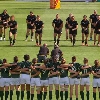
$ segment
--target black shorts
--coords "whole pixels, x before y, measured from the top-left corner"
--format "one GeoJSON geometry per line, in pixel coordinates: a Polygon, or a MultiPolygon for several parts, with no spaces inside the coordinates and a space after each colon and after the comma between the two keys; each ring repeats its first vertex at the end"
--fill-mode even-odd
{"type": "Polygon", "coordinates": [[[69,29],[68,24],[65,24],[65,28],[68,29],[69,29]]]}
{"type": "Polygon", "coordinates": [[[27,24],[27,29],[35,29],[35,28],[34,24],[32,27],[31,24],[27,24]]]}
{"type": "Polygon", "coordinates": [[[100,35],[100,31],[95,31],[97,32],[95,33],[100,35]]]}
{"type": "Polygon", "coordinates": [[[72,31],[72,29],[70,29],[69,32],[69,34],[76,35],[77,35],[77,30],[72,31]]]}
{"type": "Polygon", "coordinates": [[[86,34],[84,35],[89,34],[89,29],[86,30],[82,29],[82,33],[86,34]]]}
{"type": "Polygon", "coordinates": [[[62,29],[58,30],[54,29],[54,33],[61,34],[62,34],[62,29]]]}
{"type": "Polygon", "coordinates": [[[14,29],[9,31],[10,32],[13,34],[17,34],[17,29],[14,29]]]}
{"type": "Polygon", "coordinates": [[[91,28],[95,29],[95,26],[91,24],[91,28]]]}
{"type": "Polygon", "coordinates": [[[41,34],[42,32],[42,30],[38,31],[37,29],[35,32],[36,33],[41,34]]]}
{"type": "Polygon", "coordinates": [[[3,26],[5,28],[7,28],[8,24],[6,23],[4,23],[3,26]]]}

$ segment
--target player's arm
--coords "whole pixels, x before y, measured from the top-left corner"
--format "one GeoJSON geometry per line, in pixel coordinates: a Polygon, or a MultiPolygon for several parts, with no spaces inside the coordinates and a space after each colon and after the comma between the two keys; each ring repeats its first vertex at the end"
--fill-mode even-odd
{"type": "Polygon", "coordinates": [[[51,73],[50,72],[49,77],[52,76],[60,74],[59,73],[59,71],[53,72],[54,71],[50,71],[51,73]]]}
{"type": "Polygon", "coordinates": [[[100,75],[99,75],[93,71],[92,72],[93,76],[95,76],[99,78],[100,78],[100,75]]]}
{"type": "Polygon", "coordinates": [[[72,29],[73,31],[78,29],[78,25],[76,25],[76,28],[72,29]]]}
{"type": "Polygon", "coordinates": [[[72,78],[78,75],[79,75],[80,71],[76,72],[75,74],[71,75],[70,74],[70,78],[72,78]]]}
{"type": "Polygon", "coordinates": [[[91,68],[90,67],[92,66],[89,65],[84,67],[82,65],[81,69],[91,68]]]}
{"type": "Polygon", "coordinates": [[[55,25],[52,21],[52,25],[54,29],[55,27],[55,25]]]}
{"type": "Polygon", "coordinates": [[[30,76],[33,77],[38,76],[40,73],[40,71],[39,71],[35,74],[30,76]]]}
{"type": "Polygon", "coordinates": [[[63,20],[62,23],[59,28],[60,29],[64,28],[63,27],[63,20]]]}
{"type": "Polygon", "coordinates": [[[85,76],[91,74],[91,72],[87,72],[89,73],[81,74],[81,76],[85,76]]]}
{"type": "Polygon", "coordinates": [[[69,68],[69,72],[72,73],[77,73],[77,72],[70,69],[69,68]]]}

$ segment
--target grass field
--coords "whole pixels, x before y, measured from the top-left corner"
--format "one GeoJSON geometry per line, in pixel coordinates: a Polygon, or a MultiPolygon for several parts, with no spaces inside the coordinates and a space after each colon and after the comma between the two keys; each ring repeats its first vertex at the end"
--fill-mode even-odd
{"type": "MultiPolygon", "coordinates": [[[[79,24],[77,39],[79,41],[76,41],[76,46],[73,47],[70,41],[66,41],[65,38],[65,30],[63,27],[63,33],[61,37],[60,47],[63,52],[64,56],[64,58],[68,61],[66,62],[71,62],[71,58],[74,54],[77,58],[77,62],[83,63],[83,57],[87,57],[89,60],[90,65],[93,65],[93,61],[96,59],[100,59],[100,47],[95,46],[94,48],[93,43],[93,41],[89,41],[89,47],[81,46],[81,34],[80,21],[82,20],[82,16],[85,14],[89,17],[90,14],[92,14],[94,9],[96,9],[100,15],[100,3],[90,3],[86,4],[85,2],[61,2],[61,9],[57,10],[49,9],[49,2],[12,2],[14,1],[4,2],[0,1],[0,12],[1,12],[5,9],[7,9],[9,14],[11,15],[15,15],[18,22],[18,34],[16,43],[14,47],[10,47],[9,45],[8,36],[8,31],[7,29],[6,41],[0,41],[0,59],[7,58],[8,62],[12,62],[12,60],[13,56],[17,55],[19,57],[19,61],[23,60],[23,56],[24,54],[28,54],[32,57],[31,58],[30,60],[35,57],[38,52],[39,49],[40,48],[35,46],[35,41],[31,42],[32,41],[25,42],[26,24],[26,16],[30,13],[28,12],[33,11],[35,15],[40,15],[41,19],[42,21],[43,19],[44,24],[43,39],[42,44],[45,43],[47,43],[50,50],[54,49],[53,48],[53,29],[51,24],[53,19],[55,18],[56,13],[59,13],[61,18],[64,22],[65,25],[65,20],[68,16],[69,13],[73,13],[75,16],[75,17],[79,24]]],[[[92,85],[90,89],[91,93],[90,96],[92,100],[92,85]]],[[[17,100],[15,99],[13,98],[13,100],[17,100]]],[[[30,41],[30,36],[29,39],[30,41]]],[[[53,100],[55,100],[54,98],[53,100]]],[[[75,100],[74,98],[73,100],[75,100]]]]}

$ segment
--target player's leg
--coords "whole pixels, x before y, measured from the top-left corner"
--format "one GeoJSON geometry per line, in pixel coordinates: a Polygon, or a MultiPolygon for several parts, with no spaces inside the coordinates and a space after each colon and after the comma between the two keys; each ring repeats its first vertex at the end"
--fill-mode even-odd
{"type": "Polygon", "coordinates": [[[74,85],[70,85],[70,100],[72,100],[73,90],[74,85]]]}
{"type": "Polygon", "coordinates": [[[10,46],[12,46],[12,32],[9,32],[9,34],[10,46]]]}
{"type": "Polygon", "coordinates": [[[39,33],[39,45],[41,46],[42,37],[42,33],[39,33]]]}
{"type": "Polygon", "coordinates": [[[71,42],[71,44],[73,39],[72,38],[72,34],[69,34],[69,39],[70,37],[71,42]]]}
{"type": "Polygon", "coordinates": [[[31,29],[31,41],[33,41],[33,37],[34,33],[35,30],[33,29],[31,29]]]}
{"type": "Polygon", "coordinates": [[[84,33],[82,33],[82,44],[84,47],[84,33]]]}
{"type": "Polygon", "coordinates": [[[98,46],[100,46],[100,34],[98,34],[98,46]]]}
{"type": "Polygon", "coordinates": [[[53,88],[53,84],[49,84],[49,100],[52,100],[52,94],[53,88]]]}
{"type": "Polygon", "coordinates": [[[96,89],[98,85],[98,79],[93,79],[93,99],[96,100],[96,89]]]}
{"type": "Polygon", "coordinates": [[[16,85],[15,87],[16,91],[17,100],[21,100],[19,99],[20,95],[20,85],[16,85]]]}
{"type": "Polygon", "coordinates": [[[27,41],[27,39],[30,34],[30,30],[31,29],[27,28],[26,37],[25,41],[27,41]]]}
{"type": "Polygon", "coordinates": [[[14,85],[12,83],[10,86],[10,100],[14,100],[12,98],[14,89],[14,85]]]}
{"type": "Polygon", "coordinates": [[[3,78],[0,78],[0,96],[1,100],[3,100],[4,92],[4,85],[3,78]]]}
{"type": "Polygon", "coordinates": [[[95,32],[94,34],[94,45],[96,45],[96,38],[97,34],[95,32]]]}
{"type": "Polygon", "coordinates": [[[64,85],[61,85],[60,83],[60,96],[61,100],[63,100],[63,95],[64,89],[64,85]]]}
{"type": "Polygon", "coordinates": [[[73,47],[75,45],[76,39],[76,34],[73,34],[73,47]]]}
{"type": "Polygon", "coordinates": [[[58,34],[57,45],[59,45],[59,44],[61,33],[58,34]]]}
{"type": "Polygon", "coordinates": [[[98,87],[99,97],[100,100],[100,87],[98,87]]]}
{"type": "Polygon", "coordinates": [[[89,86],[91,85],[86,85],[86,90],[87,94],[86,92],[87,100],[89,100],[89,86]]]}
{"type": "Polygon", "coordinates": [[[54,33],[54,45],[57,41],[56,39],[57,33],[54,33]]]}
{"type": "Polygon", "coordinates": [[[69,29],[66,28],[65,31],[66,29],[66,41],[68,39],[68,35],[69,29]]]}
{"type": "Polygon", "coordinates": [[[4,26],[4,31],[3,40],[5,40],[5,38],[7,26],[4,26]]]}
{"type": "Polygon", "coordinates": [[[59,84],[55,84],[54,87],[55,85],[55,90],[56,96],[56,100],[59,100],[59,84]]]}
{"type": "Polygon", "coordinates": [[[94,100],[96,100],[96,87],[93,87],[93,96],[94,100]]]}
{"type": "Polygon", "coordinates": [[[86,36],[85,41],[85,45],[88,46],[88,34],[85,34],[85,38],[86,36]]]}
{"type": "Polygon", "coordinates": [[[47,94],[47,87],[49,86],[44,86],[44,91],[43,100],[46,100],[47,94]]]}
{"type": "Polygon", "coordinates": [[[39,45],[38,42],[38,33],[35,33],[35,38],[37,47],[39,45]]]}
{"type": "Polygon", "coordinates": [[[0,27],[0,40],[2,40],[3,29],[4,28],[0,27]]]}
{"type": "Polygon", "coordinates": [[[78,100],[78,89],[79,83],[79,79],[75,78],[75,82],[74,80],[75,84],[75,90],[76,100],[78,100]]]}
{"type": "Polygon", "coordinates": [[[13,40],[13,46],[15,44],[17,35],[16,33],[12,35],[14,36],[13,40]]]}
{"type": "Polygon", "coordinates": [[[92,40],[92,36],[94,31],[94,28],[91,28],[90,36],[90,40],[92,40]]]}

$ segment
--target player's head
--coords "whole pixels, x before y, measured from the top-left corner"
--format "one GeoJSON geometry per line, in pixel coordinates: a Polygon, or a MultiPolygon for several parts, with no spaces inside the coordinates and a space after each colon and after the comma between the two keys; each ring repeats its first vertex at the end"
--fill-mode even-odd
{"type": "Polygon", "coordinates": [[[18,61],[18,57],[16,55],[13,59],[13,60],[16,64],[18,61]]]}
{"type": "Polygon", "coordinates": [[[72,62],[75,62],[76,60],[76,56],[73,56],[72,58],[72,62]]]}
{"type": "Polygon", "coordinates": [[[33,13],[34,12],[30,11],[30,15],[33,15],[33,13]]]}
{"type": "Polygon", "coordinates": [[[98,11],[94,10],[94,14],[97,14],[97,12],[98,11]]]}
{"type": "Polygon", "coordinates": [[[3,63],[7,63],[7,59],[4,58],[3,61],[3,63]]]}
{"type": "Polygon", "coordinates": [[[74,15],[73,17],[72,15],[71,20],[74,21],[75,19],[74,15]]]}
{"type": "Polygon", "coordinates": [[[86,14],[85,16],[84,14],[83,19],[85,19],[86,21],[87,17],[86,14]]]}
{"type": "Polygon", "coordinates": [[[14,21],[15,20],[15,16],[13,14],[10,18],[10,20],[14,21]]]}
{"type": "Polygon", "coordinates": [[[97,18],[98,18],[99,21],[100,19],[100,15],[99,14],[97,18]]]}
{"type": "Polygon", "coordinates": [[[30,56],[26,54],[25,56],[24,54],[24,60],[26,61],[30,59],[30,56]]]}
{"type": "Polygon", "coordinates": [[[70,19],[73,15],[71,12],[69,15],[70,19]]]}
{"type": "Polygon", "coordinates": [[[67,61],[63,58],[61,61],[61,64],[65,64],[66,62],[67,61]]]}
{"type": "Polygon", "coordinates": [[[2,12],[5,14],[7,14],[7,10],[6,9],[2,12]]]}
{"type": "Polygon", "coordinates": [[[47,47],[47,44],[45,43],[42,45],[45,47],[47,47]]]}
{"type": "Polygon", "coordinates": [[[59,19],[59,14],[57,12],[56,17],[56,19],[59,19]]]}
{"type": "Polygon", "coordinates": [[[40,17],[41,16],[37,15],[37,19],[39,22],[40,18],[40,17]]]}
{"type": "Polygon", "coordinates": [[[35,58],[33,58],[32,61],[33,64],[36,64],[37,63],[37,59],[35,58]]]}
{"type": "Polygon", "coordinates": [[[99,66],[99,60],[95,60],[94,62],[95,66],[99,66]]]}
{"type": "Polygon", "coordinates": [[[88,59],[86,58],[84,58],[83,63],[86,64],[88,63],[88,59]]]}

